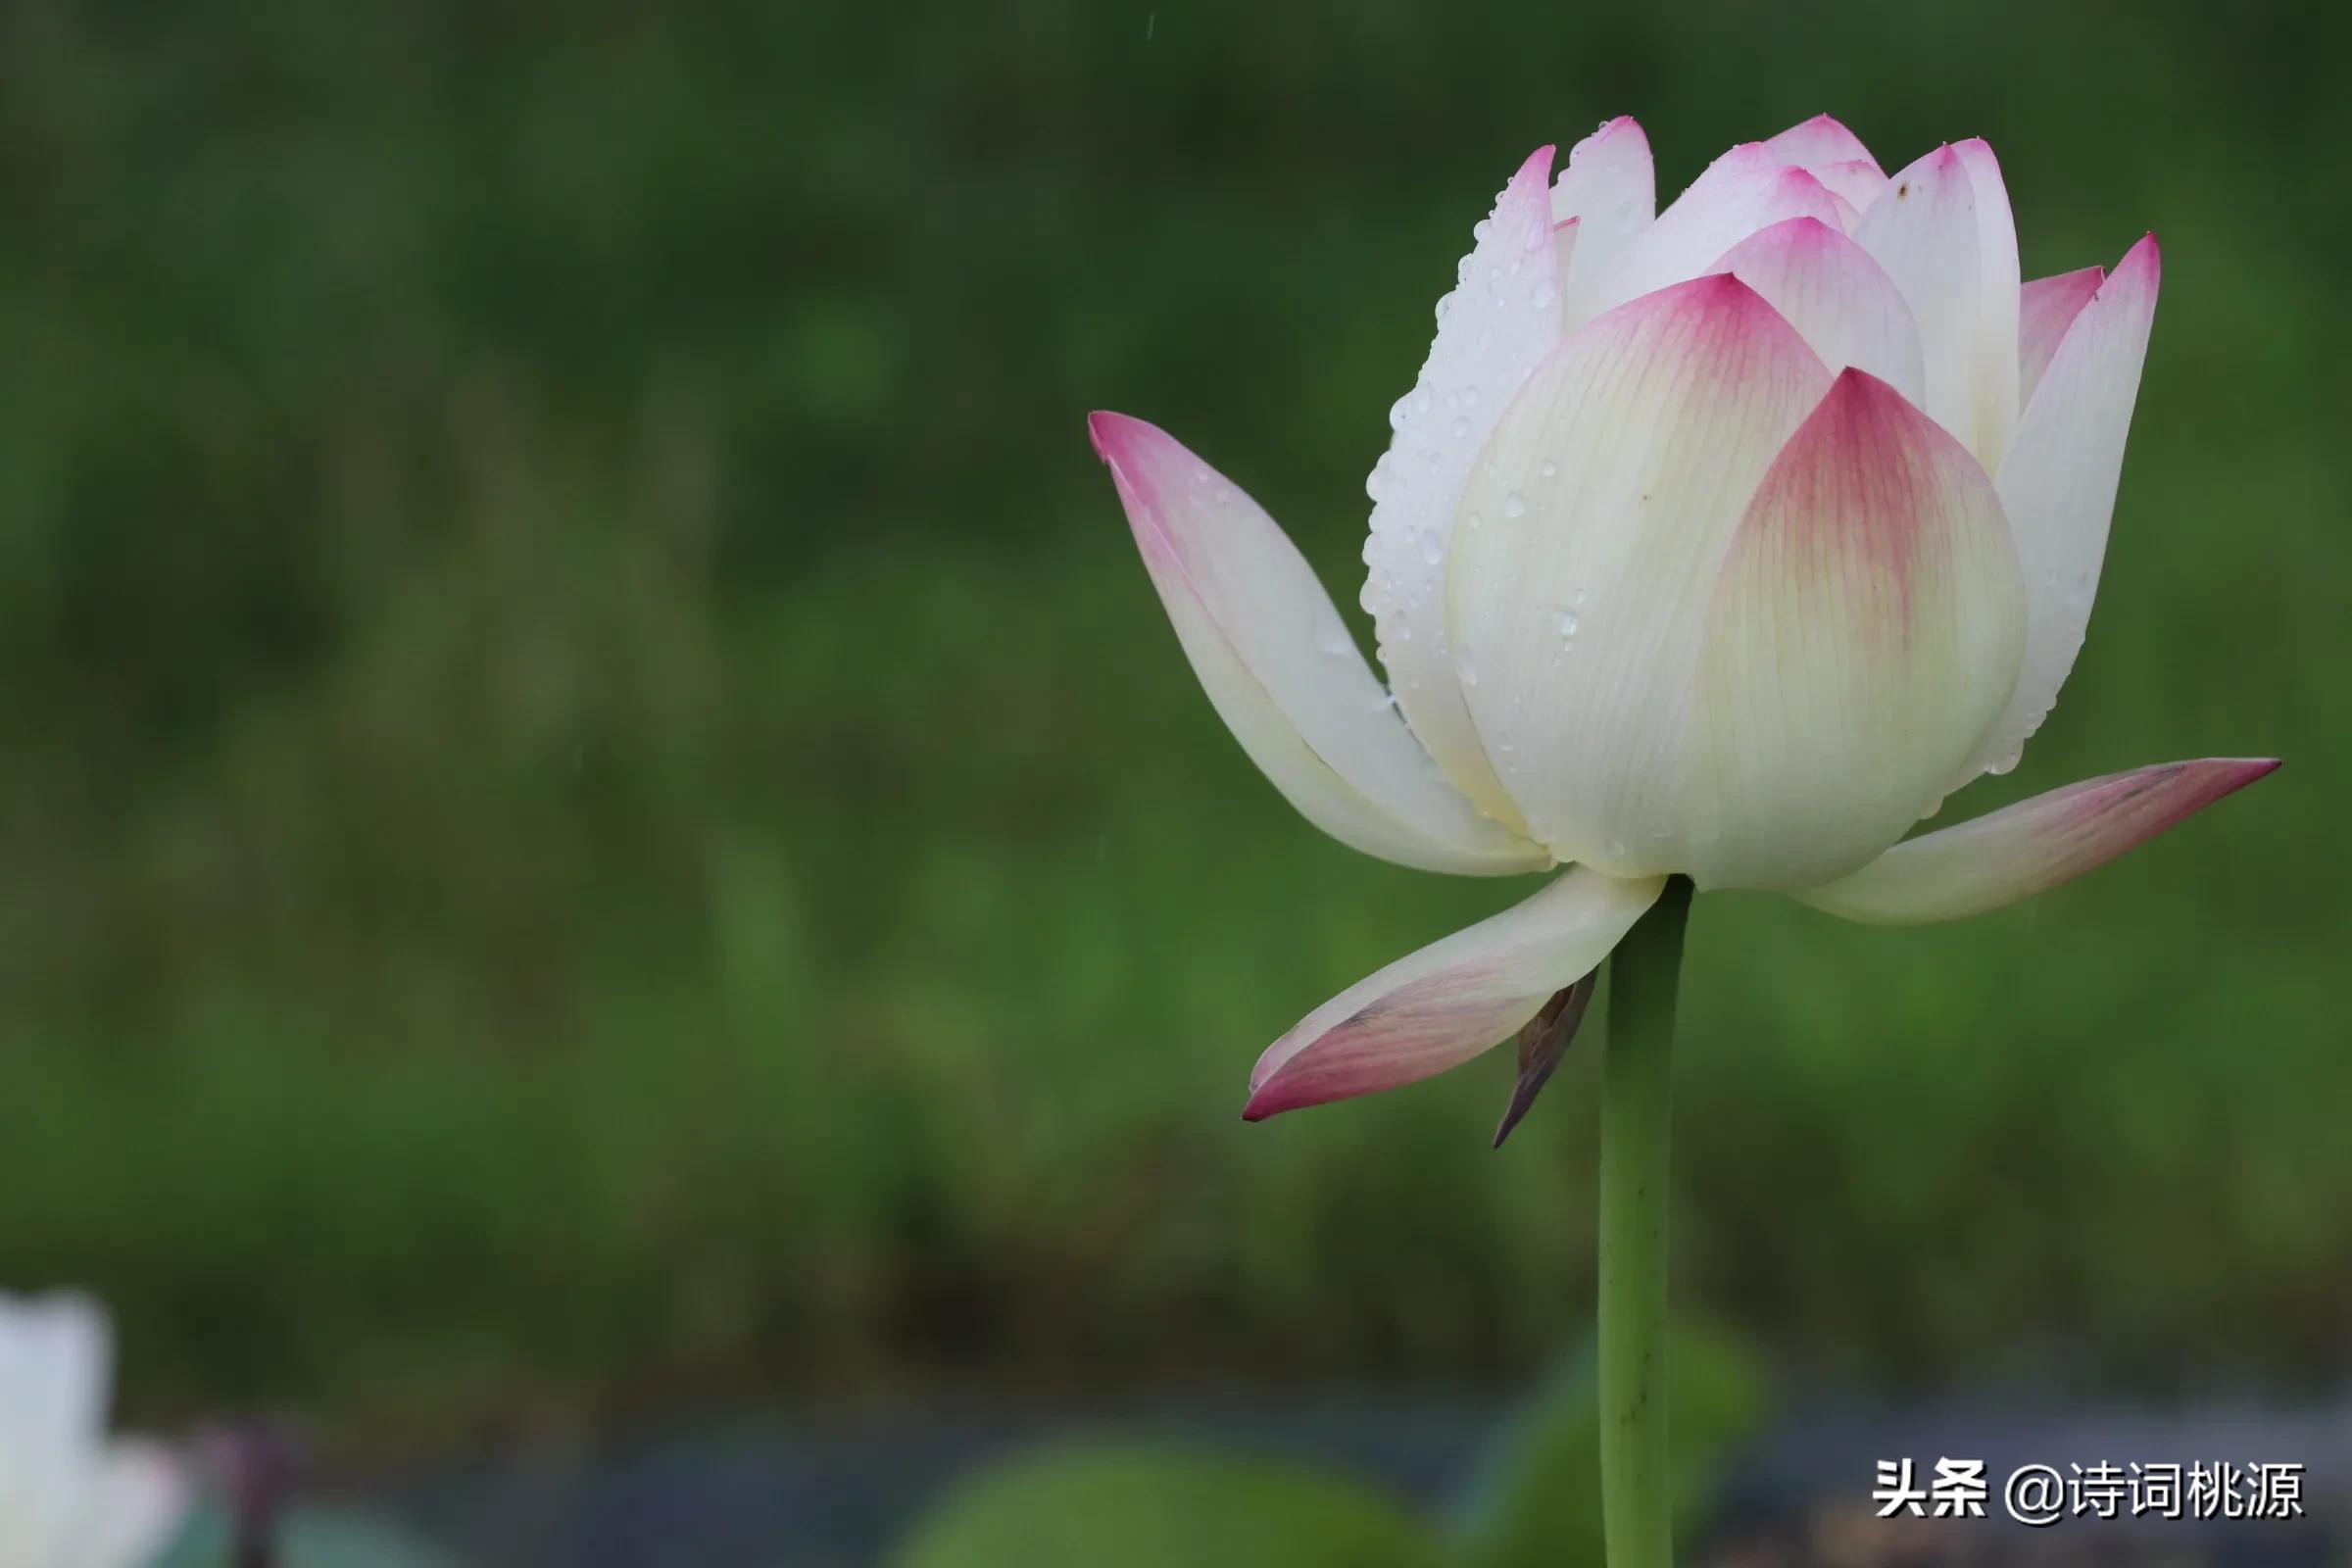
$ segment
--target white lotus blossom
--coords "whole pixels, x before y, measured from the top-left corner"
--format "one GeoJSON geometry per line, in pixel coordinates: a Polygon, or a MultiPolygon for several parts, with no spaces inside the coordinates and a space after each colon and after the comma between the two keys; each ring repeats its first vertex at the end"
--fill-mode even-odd
{"type": "Polygon", "coordinates": [[[1774,889],[1858,921],[1933,921],[1998,907],[2093,868],[2278,765],[2266,758],[2166,763],[2078,784],[1904,843],[1910,827],[1975,776],[2007,770],[2050,713],[2087,627],[2158,291],[2161,259],[2151,234],[2118,262],[2024,283],[2009,200],[1993,152],[1980,139],[1937,148],[1889,177],[1854,134],[1826,116],[1726,153],[1661,213],[1642,129],[1618,119],[1579,144],[1555,183],[1549,146],[1529,157],[1475,230],[1419,378],[1391,411],[1393,441],[1373,470],[1362,605],[1373,618],[1385,684],[1298,550],[1249,496],[1154,425],[1107,412],[1090,421],[1152,580],[1208,697],[1250,758],[1308,819],[1350,846],[1410,866],[1475,876],[1567,869],[1529,901],[1393,964],[1310,1014],[1265,1053],[1252,1079],[1251,1116],[1376,1090],[1446,1069],[1520,1028],[1551,995],[1593,970],[1677,873],[1705,888],[1774,889]]]}

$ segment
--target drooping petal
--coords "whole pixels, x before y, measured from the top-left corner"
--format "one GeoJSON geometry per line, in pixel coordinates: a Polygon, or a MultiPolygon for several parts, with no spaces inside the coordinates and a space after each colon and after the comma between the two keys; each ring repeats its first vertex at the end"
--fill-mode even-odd
{"type": "Polygon", "coordinates": [[[1653,220],[1655,212],[1654,171],[1650,147],[1641,126],[1628,116],[1605,122],[1593,134],[1577,143],[1551,191],[1551,212],[1555,225],[1575,221],[1578,235],[1575,263],[1561,271],[1565,313],[1580,320],[1592,313],[1583,306],[1592,283],[1653,220]]]}
{"type": "Polygon", "coordinates": [[[1699,669],[1692,757],[1690,872],[1700,887],[1805,888],[1856,869],[1890,845],[1936,802],[2010,694],[2024,647],[2024,601],[2015,550],[1992,485],[1973,457],[1892,387],[1859,369],[1846,369],[1777,458],[1749,506],[1716,585],[1699,669]]]}
{"type": "Polygon", "coordinates": [[[2021,290],[2019,360],[2022,402],[2029,402],[2072,321],[2105,280],[2105,269],[2095,266],[2026,282],[2021,290]]]}
{"type": "Polygon", "coordinates": [[[1924,370],[1917,327],[1904,299],[1881,267],[1844,233],[1811,217],[1788,220],[1748,237],[1721,259],[1711,270],[1730,272],[1757,292],[1796,328],[1832,373],[1853,365],[1887,382],[1916,405],[1924,400],[1924,370]]]}
{"type": "Polygon", "coordinates": [[[2015,249],[2003,192],[1995,215],[1988,212],[1973,167],[1990,160],[1947,145],[1902,170],[1854,229],[1854,239],[1882,265],[1905,297],[1919,329],[1926,370],[1926,410],[1994,472],[2014,419],[2017,364],[2015,249]],[[1989,301],[1997,288],[1986,279],[2002,275],[2006,254],[2006,312],[1989,301]],[[2010,233],[2005,254],[1997,236],[2010,233]]]}
{"type": "Polygon", "coordinates": [[[2155,765],[2070,785],[1961,824],[1906,841],[1843,879],[1796,895],[1801,901],[1834,914],[1866,923],[1919,923],[1962,917],[1996,909],[2091,871],[2280,765],[2273,759],[2208,759],[2155,765]]]}
{"type": "Polygon", "coordinates": [[[1831,377],[1793,328],[1755,292],[1729,274],[1712,274],[1652,294],[1593,322],[1540,367],[1495,431],[1465,494],[1447,577],[1450,625],[1474,719],[1534,837],[1567,859],[1628,877],[1683,868],[1687,717],[1708,595],[1741,514],[1775,455],[1828,387],[1831,377]]]}
{"type": "Polygon", "coordinates": [[[1553,995],[1595,968],[1663,889],[1664,878],[1621,880],[1576,866],[1523,903],[1399,959],[1317,1008],[1265,1052],[1252,1072],[1247,1120],[1425,1079],[1479,1054],[1518,1029],[1553,995]]]}
{"type": "MultiPolygon", "coordinates": [[[[1458,286],[1440,302],[1436,338],[1414,388],[1392,409],[1393,442],[1366,485],[1375,502],[1363,557],[1368,570],[1360,601],[1375,619],[1379,651],[1404,717],[1446,775],[1481,811],[1516,827],[1514,811],[1477,741],[1455,680],[1444,620],[1444,564],[1464,480],[1489,432],[1529,370],[1561,339],[1551,202],[1546,189],[1552,148],[1531,155],[1501,193],[1460,269],[1458,286]]],[[[1580,221],[1574,244],[1585,243],[1580,221]]]]}
{"type": "Polygon", "coordinates": [[[1805,121],[1764,141],[1763,147],[1786,163],[1816,171],[1825,166],[1858,163],[1877,171],[1879,167],[1873,155],[1857,135],[1826,112],[1805,121]]]}
{"type": "Polygon", "coordinates": [[[190,1490],[184,1470],[164,1450],[147,1443],[118,1442],[97,1457],[88,1503],[71,1561],[59,1568],[136,1568],[157,1560],[183,1520],[190,1503],[190,1490]]]}
{"type": "Polygon", "coordinates": [[[1593,316],[1661,288],[1698,276],[1731,248],[1755,231],[1793,217],[1813,217],[1835,226],[1841,224],[1836,202],[1814,177],[1757,144],[1745,144],[1721,155],[1667,210],[1592,275],[1590,288],[1581,287],[1566,319],[1570,331],[1593,316]]]}
{"type": "Polygon", "coordinates": [[[1400,720],[1311,568],[1272,519],[1246,495],[1163,431],[1126,416],[1099,412],[1089,418],[1096,449],[1109,466],[1143,558],[1186,653],[1213,705],[1253,761],[1308,819],[1350,846],[1403,864],[1469,875],[1542,869],[1549,858],[1476,812],[1445,779],[1400,720]]]}
{"type": "Polygon", "coordinates": [[[2016,538],[2028,594],[2028,650],[2016,689],[2004,712],[1974,758],[1967,777],[1988,768],[2005,772],[2049,713],[2082,645],[2097,587],[2130,425],[2160,285],[2161,256],[2152,234],[2136,244],[2077,314],[2037,385],[1996,482],[2016,538]]]}

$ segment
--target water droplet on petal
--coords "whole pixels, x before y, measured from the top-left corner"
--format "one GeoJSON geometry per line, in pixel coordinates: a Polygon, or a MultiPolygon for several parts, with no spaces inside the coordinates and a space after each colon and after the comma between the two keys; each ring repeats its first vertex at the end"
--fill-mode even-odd
{"type": "Polygon", "coordinates": [[[1503,512],[1505,516],[1514,519],[1523,516],[1527,510],[1525,501],[1519,492],[1512,491],[1507,494],[1503,503],[1503,512]]]}

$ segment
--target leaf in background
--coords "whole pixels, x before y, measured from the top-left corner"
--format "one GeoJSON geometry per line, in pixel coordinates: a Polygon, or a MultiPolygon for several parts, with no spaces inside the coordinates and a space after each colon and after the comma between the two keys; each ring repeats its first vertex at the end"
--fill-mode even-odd
{"type": "MultiPolygon", "coordinates": [[[[277,1530],[275,1568],[461,1568],[457,1559],[366,1518],[335,1510],[298,1508],[287,1511],[277,1530]]],[[[232,1560],[231,1527],[224,1511],[209,1504],[196,1510],[174,1544],[152,1568],[227,1568],[232,1560]]]]}
{"type": "MultiPolygon", "coordinates": [[[[1459,1535],[1467,1564],[1488,1568],[1605,1568],[1599,1498],[1599,1409],[1594,1356],[1589,1332],[1581,1348],[1568,1357],[1503,1435],[1466,1501],[1459,1535]]],[[[1760,1425],[1770,1400],[1762,1359],[1742,1342],[1722,1330],[1686,1321],[1677,1324],[1668,1350],[1672,1446],[1678,1538],[1688,1541],[1706,1520],[1724,1462],[1760,1425]]]]}
{"type": "Polygon", "coordinates": [[[913,1530],[890,1560],[891,1568],[1436,1568],[1450,1558],[1433,1531],[1398,1504],[1350,1479],[1277,1461],[1220,1456],[1146,1445],[1061,1446],[1020,1458],[960,1484],[913,1530]]]}

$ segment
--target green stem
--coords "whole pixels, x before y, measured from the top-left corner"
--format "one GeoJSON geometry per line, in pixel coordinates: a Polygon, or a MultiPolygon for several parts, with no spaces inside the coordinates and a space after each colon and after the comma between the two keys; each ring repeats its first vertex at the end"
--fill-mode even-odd
{"type": "Polygon", "coordinates": [[[1608,1568],[1671,1568],[1672,1479],[1669,1466],[1666,1348],[1667,1255],[1672,1054],[1678,980],[1692,883],[1677,875],[1613,954],[1601,1120],[1598,1334],[1603,1521],[1608,1568]]]}

